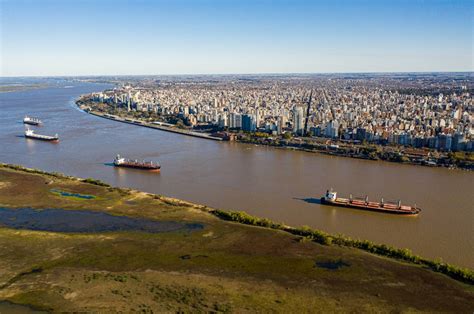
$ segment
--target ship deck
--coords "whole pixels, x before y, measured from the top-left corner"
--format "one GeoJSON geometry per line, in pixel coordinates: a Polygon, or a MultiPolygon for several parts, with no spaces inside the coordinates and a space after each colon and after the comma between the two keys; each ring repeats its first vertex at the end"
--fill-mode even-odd
{"type": "Polygon", "coordinates": [[[348,207],[359,208],[363,209],[374,210],[393,213],[416,214],[419,212],[419,209],[414,207],[405,205],[401,205],[399,208],[397,204],[391,203],[384,203],[382,207],[379,202],[370,202],[370,201],[366,204],[364,200],[360,200],[356,199],[351,201],[345,198],[337,198],[333,201],[326,201],[330,204],[338,205],[348,207]]]}

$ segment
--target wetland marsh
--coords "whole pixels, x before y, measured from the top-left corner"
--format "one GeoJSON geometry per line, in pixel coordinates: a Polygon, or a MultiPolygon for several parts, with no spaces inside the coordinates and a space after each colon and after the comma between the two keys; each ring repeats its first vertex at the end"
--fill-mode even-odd
{"type": "Polygon", "coordinates": [[[129,230],[119,231],[68,233],[0,227],[0,300],[31,306],[35,310],[57,311],[213,311],[217,312],[292,311],[421,311],[470,312],[474,308],[473,285],[458,281],[424,267],[370,254],[361,250],[337,245],[324,245],[287,232],[222,220],[215,216],[208,207],[148,193],[88,183],[83,180],[2,166],[0,170],[0,206],[4,208],[26,208],[30,210],[55,209],[62,213],[88,212],[132,219],[141,219],[203,226],[190,232],[177,229],[158,233],[129,230]],[[52,188],[88,196],[93,195],[94,199],[66,197],[51,193],[52,188]]]}

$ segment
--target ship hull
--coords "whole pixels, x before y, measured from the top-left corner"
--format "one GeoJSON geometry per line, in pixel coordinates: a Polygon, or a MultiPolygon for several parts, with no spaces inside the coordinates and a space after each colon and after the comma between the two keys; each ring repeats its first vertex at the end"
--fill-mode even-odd
{"type": "Polygon", "coordinates": [[[421,209],[417,208],[413,208],[410,210],[393,209],[379,206],[359,204],[349,203],[344,202],[332,201],[325,199],[323,196],[321,199],[321,203],[327,205],[342,207],[358,209],[363,210],[380,212],[390,214],[398,215],[413,216],[418,215],[421,209]]]}
{"type": "Polygon", "coordinates": [[[24,124],[32,125],[34,126],[38,126],[42,124],[40,122],[28,121],[23,121],[24,124]]]}
{"type": "Polygon", "coordinates": [[[52,142],[59,142],[59,138],[58,138],[50,137],[52,138],[46,137],[39,137],[27,135],[24,136],[27,138],[37,140],[52,142]]]}
{"type": "Polygon", "coordinates": [[[159,172],[161,168],[162,167],[146,166],[141,165],[123,164],[118,164],[114,163],[114,165],[115,167],[128,168],[144,170],[154,172],[159,172]]]}

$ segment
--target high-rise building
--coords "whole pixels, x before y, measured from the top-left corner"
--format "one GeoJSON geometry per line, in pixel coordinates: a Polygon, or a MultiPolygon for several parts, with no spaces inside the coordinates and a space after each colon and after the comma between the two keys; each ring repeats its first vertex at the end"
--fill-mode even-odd
{"type": "Polygon", "coordinates": [[[334,138],[338,137],[339,123],[336,121],[332,120],[328,123],[327,124],[325,130],[325,136],[327,137],[334,138]]]}
{"type": "Polygon", "coordinates": [[[231,128],[238,129],[242,128],[242,115],[237,113],[231,113],[229,119],[229,127],[231,128]]]}
{"type": "Polygon", "coordinates": [[[227,113],[224,113],[219,116],[218,123],[219,127],[224,128],[222,127],[227,127],[229,125],[228,120],[229,120],[228,117],[227,113]]]}
{"type": "Polygon", "coordinates": [[[277,134],[282,134],[284,126],[285,122],[284,124],[284,118],[283,116],[279,116],[278,118],[277,125],[277,134]]]}
{"type": "Polygon", "coordinates": [[[455,133],[453,137],[452,143],[452,147],[451,147],[453,151],[463,150],[464,139],[464,135],[461,133],[455,133]]]}
{"type": "MultiPolygon", "coordinates": [[[[259,110],[260,109],[256,108],[255,113],[255,120],[257,130],[260,125],[260,117],[259,110]]],[[[257,103],[258,105],[258,102],[257,103]]]]}
{"type": "Polygon", "coordinates": [[[295,106],[293,110],[293,131],[294,133],[299,135],[303,135],[304,131],[304,112],[303,107],[297,106],[295,106]]]}
{"type": "Polygon", "coordinates": [[[366,139],[366,133],[367,133],[365,128],[359,127],[361,128],[357,128],[356,133],[356,139],[360,141],[362,141],[366,139]]]}
{"type": "Polygon", "coordinates": [[[246,114],[242,116],[242,130],[251,132],[256,131],[256,127],[255,116],[248,114],[246,114]]]}

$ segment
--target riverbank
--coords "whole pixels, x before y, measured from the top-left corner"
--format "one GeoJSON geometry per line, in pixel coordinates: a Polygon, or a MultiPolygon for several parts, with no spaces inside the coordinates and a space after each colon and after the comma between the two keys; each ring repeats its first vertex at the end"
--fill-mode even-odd
{"type": "Polygon", "coordinates": [[[129,117],[129,112],[125,111],[120,115],[112,114],[108,104],[91,101],[84,95],[75,101],[78,107],[88,113],[107,119],[161,130],[185,135],[220,141],[225,140],[233,140],[240,143],[257,145],[296,150],[313,153],[317,153],[334,156],[377,161],[383,161],[420,166],[449,168],[450,169],[474,170],[474,155],[470,152],[443,152],[427,149],[418,149],[407,147],[387,146],[371,144],[356,144],[345,141],[331,140],[326,138],[304,137],[294,137],[275,136],[262,132],[237,132],[233,131],[217,132],[219,128],[213,133],[197,132],[161,122],[148,122],[141,119],[129,117]]]}
{"type": "Polygon", "coordinates": [[[50,86],[51,85],[45,84],[30,84],[24,85],[18,84],[12,85],[14,84],[8,85],[1,85],[0,83],[0,93],[19,92],[20,92],[37,89],[46,88],[50,86]]]}
{"type": "Polygon", "coordinates": [[[333,142],[329,144],[321,141],[317,142],[313,139],[305,138],[295,138],[291,140],[275,139],[268,137],[257,137],[247,134],[237,138],[237,142],[265,146],[276,148],[296,150],[311,153],[317,153],[334,156],[375,161],[381,161],[420,166],[466,170],[470,171],[474,170],[474,156],[470,153],[464,153],[465,157],[461,159],[455,156],[460,153],[441,154],[437,152],[422,150],[407,149],[405,150],[388,146],[366,145],[350,145],[333,142]],[[438,155],[435,158],[434,154],[438,155]]]}
{"type": "Polygon", "coordinates": [[[327,234],[307,228],[298,229],[247,215],[214,209],[171,198],[110,186],[94,179],[82,179],[30,169],[2,164],[0,168],[0,207],[15,208],[82,210],[143,219],[197,223],[205,226],[202,230],[153,233],[130,231],[116,231],[87,233],[38,231],[0,227],[0,245],[5,253],[0,256],[0,299],[54,311],[186,311],[311,311],[317,308],[323,311],[423,311],[470,312],[474,307],[472,271],[438,263],[439,268],[431,267],[423,258],[413,259],[408,251],[327,234]],[[464,274],[459,282],[432,270],[445,273],[451,276],[464,274]]]}
{"type": "Polygon", "coordinates": [[[209,134],[190,131],[179,129],[175,127],[167,126],[157,123],[150,123],[135,119],[129,118],[123,118],[119,116],[105,113],[93,110],[87,106],[77,104],[80,109],[92,115],[111,120],[124,123],[160,130],[179,134],[189,136],[218,141],[222,141],[222,138],[213,136],[209,134]]]}

